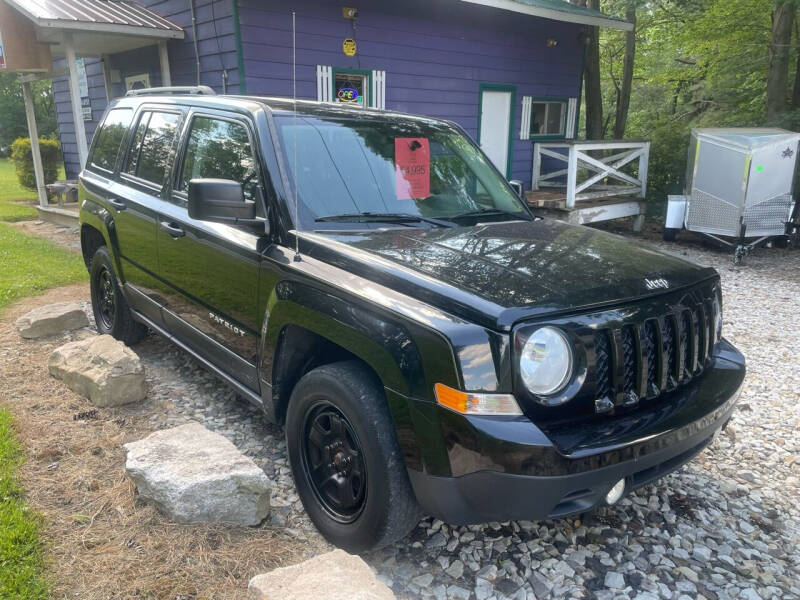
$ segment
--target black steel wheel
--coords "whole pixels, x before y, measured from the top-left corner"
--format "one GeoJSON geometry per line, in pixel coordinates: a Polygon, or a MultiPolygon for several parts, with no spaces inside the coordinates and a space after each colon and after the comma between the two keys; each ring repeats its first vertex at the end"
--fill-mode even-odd
{"type": "Polygon", "coordinates": [[[411,487],[382,386],[375,374],[358,361],[347,361],[320,366],[306,373],[295,385],[287,408],[285,431],[288,454],[297,490],[306,511],[321,534],[331,543],[353,553],[379,548],[406,535],[419,522],[419,508],[411,487]]]}
{"type": "Polygon", "coordinates": [[[147,333],[147,328],[142,324],[134,320],[129,308],[119,287],[110,256],[106,247],[102,246],[96,250],[89,267],[91,295],[92,304],[96,327],[99,333],[110,335],[128,345],[133,345],[142,339],[147,333]]]}
{"type": "Polygon", "coordinates": [[[106,266],[102,265],[97,275],[98,279],[97,285],[93,287],[93,303],[97,305],[99,310],[98,319],[104,330],[113,330],[116,307],[115,306],[115,291],[113,285],[113,276],[106,266]]]}
{"type": "Polygon", "coordinates": [[[352,522],[361,514],[366,500],[367,480],[367,473],[363,458],[363,453],[356,432],[344,414],[332,404],[323,400],[314,405],[306,412],[303,447],[303,467],[312,484],[312,488],[319,501],[333,518],[342,523],[352,522]]]}

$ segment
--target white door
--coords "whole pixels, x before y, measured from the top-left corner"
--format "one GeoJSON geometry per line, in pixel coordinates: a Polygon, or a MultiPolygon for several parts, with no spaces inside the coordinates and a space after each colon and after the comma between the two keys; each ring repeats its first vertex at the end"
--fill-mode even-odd
{"type": "Polygon", "coordinates": [[[512,103],[512,95],[511,91],[482,90],[481,95],[481,112],[479,136],[480,146],[501,173],[506,174],[508,161],[510,126],[512,103]]]}

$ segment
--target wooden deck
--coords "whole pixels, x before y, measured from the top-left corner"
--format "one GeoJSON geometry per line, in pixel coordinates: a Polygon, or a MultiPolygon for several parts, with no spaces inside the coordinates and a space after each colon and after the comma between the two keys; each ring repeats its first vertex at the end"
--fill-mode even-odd
{"type": "Polygon", "coordinates": [[[556,218],[578,224],[635,216],[634,229],[639,232],[643,223],[649,149],[649,142],[628,140],[592,141],[567,140],[555,142],[538,142],[534,146],[532,189],[525,194],[526,204],[540,212],[545,211],[556,218]],[[544,158],[548,159],[547,169],[543,163],[544,158]]]}

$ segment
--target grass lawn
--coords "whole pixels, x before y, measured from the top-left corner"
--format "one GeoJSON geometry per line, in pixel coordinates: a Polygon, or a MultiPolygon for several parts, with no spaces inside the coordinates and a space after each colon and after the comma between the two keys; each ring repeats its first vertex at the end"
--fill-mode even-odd
{"type": "Polygon", "coordinates": [[[16,175],[14,166],[10,159],[0,159],[0,221],[16,221],[37,218],[37,211],[33,205],[23,204],[17,204],[17,202],[36,202],[37,196],[35,191],[25,189],[19,183],[16,175]]]}
{"type": "Polygon", "coordinates": [[[86,280],[88,276],[81,255],[62,249],[46,239],[29,236],[19,232],[9,225],[0,223],[0,309],[17,299],[25,296],[38,294],[48,288],[86,280]]]}
{"type": "Polygon", "coordinates": [[[22,489],[16,472],[23,459],[22,450],[14,435],[11,413],[7,410],[0,408],[0,598],[13,598],[23,600],[44,599],[48,597],[48,587],[42,576],[42,556],[41,545],[38,539],[38,517],[30,511],[24,502],[22,489]]]}
{"type": "MultiPolygon", "coordinates": [[[[37,212],[35,206],[38,200],[36,192],[22,187],[19,183],[16,175],[14,165],[8,158],[0,160],[0,221],[13,221],[28,220],[37,218],[37,212]]],[[[64,179],[65,175],[63,167],[59,171],[59,179],[64,179]]]]}

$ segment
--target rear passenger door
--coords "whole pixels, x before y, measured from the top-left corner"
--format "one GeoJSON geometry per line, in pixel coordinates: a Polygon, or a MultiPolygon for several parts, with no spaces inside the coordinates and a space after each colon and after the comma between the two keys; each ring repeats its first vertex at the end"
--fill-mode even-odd
{"type": "Polygon", "coordinates": [[[120,169],[119,184],[108,197],[108,202],[113,215],[126,298],[131,306],[161,326],[159,283],[156,277],[158,267],[157,240],[158,209],[165,193],[167,178],[176,151],[177,137],[183,116],[180,110],[144,106],[139,112],[125,159],[120,169]]]}
{"type": "Polygon", "coordinates": [[[259,251],[266,239],[264,230],[260,233],[241,227],[190,219],[187,207],[187,190],[190,179],[213,178],[233,180],[243,184],[245,199],[256,202],[258,214],[264,216],[262,181],[252,124],[247,117],[221,111],[195,110],[190,113],[181,145],[180,163],[176,165],[173,191],[159,217],[158,240],[160,278],[168,284],[169,292],[165,299],[163,314],[167,327],[172,334],[255,392],[259,389],[256,370],[262,315],[258,306],[259,251]]]}

